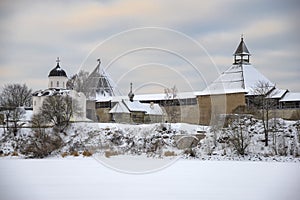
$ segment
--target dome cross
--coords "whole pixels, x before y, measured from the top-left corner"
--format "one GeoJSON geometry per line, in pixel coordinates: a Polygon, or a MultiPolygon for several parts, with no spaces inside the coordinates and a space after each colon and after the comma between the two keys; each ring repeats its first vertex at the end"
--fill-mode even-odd
{"type": "Polygon", "coordinates": [[[58,56],[56,60],[57,64],[58,66],[60,61],[59,57],[58,56]]]}

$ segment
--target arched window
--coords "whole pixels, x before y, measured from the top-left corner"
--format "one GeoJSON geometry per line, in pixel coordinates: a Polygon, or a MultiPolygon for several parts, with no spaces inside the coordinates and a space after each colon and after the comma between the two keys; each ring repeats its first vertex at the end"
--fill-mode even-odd
{"type": "Polygon", "coordinates": [[[53,82],[51,80],[51,89],[53,86],[53,82]]]}
{"type": "Polygon", "coordinates": [[[63,89],[65,87],[65,83],[63,81],[63,89]]]}
{"type": "MultiPolygon", "coordinates": [[[[34,101],[34,106],[36,106],[36,101],[34,101]]],[[[51,81],[51,83],[52,83],[52,82],[51,81]]]]}
{"type": "Polygon", "coordinates": [[[59,87],[59,81],[57,81],[57,87],[59,87]]]}

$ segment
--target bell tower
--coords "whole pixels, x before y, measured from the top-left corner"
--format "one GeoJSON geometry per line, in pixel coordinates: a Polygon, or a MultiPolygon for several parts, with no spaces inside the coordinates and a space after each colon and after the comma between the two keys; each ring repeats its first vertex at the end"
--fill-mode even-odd
{"type": "Polygon", "coordinates": [[[250,55],[251,55],[248,50],[244,41],[244,38],[242,34],[241,36],[241,40],[234,54],[234,63],[232,64],[250,64],[250,55]]]}

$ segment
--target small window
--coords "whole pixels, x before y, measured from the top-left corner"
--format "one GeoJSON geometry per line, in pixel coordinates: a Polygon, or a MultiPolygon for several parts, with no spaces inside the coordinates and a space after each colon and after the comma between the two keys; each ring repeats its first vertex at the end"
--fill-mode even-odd
{"type": "Polygon", "coordinates": [[[51,87],[53,87],[53,82],[51,80],[51,87]]]}
{"type": "Polygon", "coordinates": [[[63,81],[63,87],[65,87],[65,83],[63,81]]]}
{"type": "Polygon", "coordinates": [[[36,101],[34,101],[34,106],[36,106],[36,101]]]}
{"type": "Polygon", "coordinates": [[[57,87],[59,87],[59,81],[57,81],[57,87]]]}

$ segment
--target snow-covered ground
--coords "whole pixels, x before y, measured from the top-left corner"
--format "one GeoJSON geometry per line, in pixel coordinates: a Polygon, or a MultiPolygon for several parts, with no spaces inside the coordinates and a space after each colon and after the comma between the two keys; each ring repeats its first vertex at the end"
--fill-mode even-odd
{"type": "MultiPolygon", "coordinates": [[[[136,175],[132,174],[121,173],[106,167],[93,158],[73,157],[65,158],[31,159],[14,159],[0,158],[0,200],[15,200],[19,199],[26,200],[34,200],[38,199],[49,200],[59,199],[63,200],[116,199],[128,200],[139,199],[165,199],[198,199],[213,200],[217,199],[228,200],[270,200],[294,200],[299,199],[300,195],[299,184],[300,186],[300,164],[289,162],[285,163],[279,162],[214,161],[206,161],[183,159],[177,161],[168,167],[153,173],[149,173],[136,175]]],[[[113,162],[121,162],[126,161],[126,156],[113,156],[109,158],[113,162]]],[[[154,158],[149,158],[141,157],[143,162],[153,161],[154,158]]]]}

